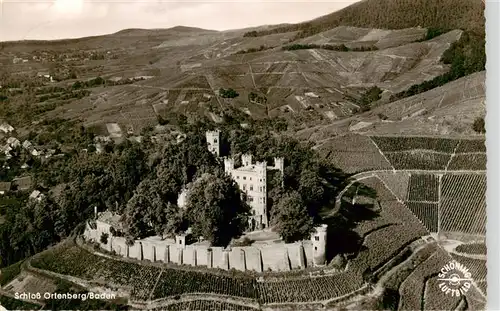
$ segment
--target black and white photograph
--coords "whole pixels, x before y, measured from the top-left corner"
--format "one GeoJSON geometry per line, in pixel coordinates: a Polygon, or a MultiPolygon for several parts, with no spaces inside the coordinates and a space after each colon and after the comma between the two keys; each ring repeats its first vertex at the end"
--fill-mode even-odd
{"type": "Polygon", "coordinates": [[[494,56],[488,50],[498,29],[487,27],[486,8],[492,6],[500,13],[500,3],[477,0],[184,1],[150,0],[0,0],[0,310],[302,311],[340,310],[439,311],[496,310],[488,298],[499,294],[488,281],[500,278],[491,274],[492,243],[497,243],[498,220],[486,212],[495,209],[488,197],[493,193],[489,171],[496,159],[488,154],[498,140],[490,130],[499,117],[486,112],[499,101],[485,94],[498,91],[498,80],[487,79],[494,56]]]}

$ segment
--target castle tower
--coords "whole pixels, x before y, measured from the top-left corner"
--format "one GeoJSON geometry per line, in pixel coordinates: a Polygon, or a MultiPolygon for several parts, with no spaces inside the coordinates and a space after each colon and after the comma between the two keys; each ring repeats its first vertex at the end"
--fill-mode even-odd
{"type": "Polygon", "coordinates": [[[252,155],[250,154],[244,154],[241,156],[242,162],[242,166],[244,167],[253,165],[252,164],[252,155]]]}
{"type": "Polygon", "coordinates": [[[275,157],[274,160],[275,165],[274,166],[275,169],[280,171],[281,175],[282,187],[284,186],[284,158],[280,157],[275,157]]]}
{"type": "Polygon", "coordinates": [[[208,150],[217,156],[220,156],[220,133],[219,129],[214,131],[207,131],[206,133],[206,137],[208,148],[208,150]]]}
{"type": "Polygon", "coordinates": [[[226,157],[225,159],[224,157],[224,169],[225,173],[230,174],[234,169],[234,159],[226,157]]]}
{"type": "Polygon", "coordinates": [[[257,178],[255,188],[258,192],[255,196],[255,206],[254,204],[255,215],[258,216],[256,220],[258,224],[262,229],[269,226],[268,222],[267,211],[267,161],[262,162],[256,162],[255,166],[257,178]]]}
{"type": "Polygon", "coordinates": [[[313,246],[313,262],[314,266],[321,266],[326,265],[326,253],[327,231],[328,225],[324,224],[315,228],[315,232],[311,235],[311,239],[313,246]]]}

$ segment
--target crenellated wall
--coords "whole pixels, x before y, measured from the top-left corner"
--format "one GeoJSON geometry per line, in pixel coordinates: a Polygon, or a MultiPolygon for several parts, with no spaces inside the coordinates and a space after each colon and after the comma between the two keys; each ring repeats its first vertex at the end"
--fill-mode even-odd
{"type": "Polygon", "coordinates": [[[209,247],[205,245],[179,245],[173,240],[164,240],[152,238],[137,240],[132,246],[127,245],[125,238],[121,237],[108,236],[107,244],[100,243],[100,235],[106,230],[93,229],[87,225],[84,235],[86,239],[99,243],[103,249],[114,252],[119,256],[141,260],[158,261],[167,263],[182,264],[194,266],[205,266],[211,268],[218,268],[226,270],[233,269],[241,271],[254,271],[258,272],[269,271],[288,271],[294,269],[302,269],[313,265],[313,246],[310,240],[288,244],[278,243],[270,245],[264,244],[255,244],[251,246],[239,247],[209,247]]]}

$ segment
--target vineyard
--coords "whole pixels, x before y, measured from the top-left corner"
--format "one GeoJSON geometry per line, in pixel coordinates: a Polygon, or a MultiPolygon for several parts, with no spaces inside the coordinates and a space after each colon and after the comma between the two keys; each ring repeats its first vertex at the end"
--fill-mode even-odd
{"type": "Polygon", "coordinates": [[[252,278],[242,278],[223,276],[213,274],[190,271],[185,271],[173,269],[166,269],[161,276],[156,287],[154,289],[151,299],[156,299],[179,295],[186,293],[208,293],[241,297],[256,299],[257,295],[255,288],[256,280],[252,278]]]}
{"type": "Polygon", "coordinates": [[[429,232],[438,232],[438,214],[439,208],[437,203],[412,202],[407,202],[406,204],[407,206],[423,224],[429,232]]]}
{"type": "Polygon", "coordinates": [[[387,152],[401,151],[414,150],[426,150],[435,151],[452,154],[459,141],[457,140],[439,138],[417,137],[393,137],[375,136],[370,137],[384,153],[387,152]]]}
{"type": "Polygon", "coordinates": [[[324,300],[342,296],[359,289],[364,283],[360,273],[346,272],[330,276],[317,277],[313,278],[308,277],[292,280],[269,282],[263,282],[258,284],[257,290],[259,294],[259,302],[264,303],[306,302],[324,300]]]}
{"type": "Polygon", "coordinates": [[[406,201],[408,194],[408,188],[410,176],[407,172],[380,172],[376,174],[383,182],[396,196],[398,198],[402,201],[406,201]]]}
{"type": "Polygon", "coordinates": [[[151,310],[154,311],[210,311],[229,311],[227,310],[236,311],[248,311],[259,310],[251,307],[243,306],[226,302],[222,302],[213,300],[194,300],[192,301],[188,301],[175,303],[164,306],[157,308],[151,310]]]}
{"type": "Polygon", "coordinates": [[[414,201],[437,202],[439,199],[439,177],[435,175],[427,174],[411,174],[409,182],[408,201],[414,201]]]}
{"type": "Polygon", "coordinates": [[[467,174],[463,175],[444,175],[442,179],[441,194],[441,201],[440,216],[441,224],[440,231],[459,232],[474,234],[480,234],[484,235],[486,230],[486,205],[485,201],[486,183],[486,176],[483,174],[467,174]]]}
{"type": "Polygon", "coordinates": [[[457,154],[453,156],[448,166],[448,170],[486,170],[487,157],[485,153],[474,153],[470,154],[457,154]]]}
{"type": "Polygon", "coordinates": [[[487,271],[486,260],[475,259],[462,256],[452,253],[451,255],[455,260],[468,268],[471,274],[473,279],[477,281],[481,281],[486,279],[487,271]]]}
{"type": "Polygon", "coordinates": [[[66,242],[62,244],[36,255],[31,261],[31,265],[36,268],[71,276],[91,281],[96,280],[102,280],[111,285],[123,286],[127,288],[132,287],[131,296],[137,299],[147,299],[161,271],[159,267],[147,266],[105,258],[91,253],[81,248],[70,242],[66,242]]]}
{"type": "Polygon", "coordinates": [[[481,139],[482,140],[477,139],[479,140],[461,140],[456,150],[456,153],[462,153],[481,152],[486,152],[486,149],[485,140],[481,139]]]}
{"type": "Polygon", "coordinates": [[[485,244],[483,243],[473,243],[469,244],[462,244],[456,247],[455,251],[461,253],[471,254],[475,254],[486,255],[487,253],[487,248],[485,244]]]}
{"type": "Polygon", "coordinates": [[[451,295],[446,295],[442,293],[439,287],[440,282],[438,279],[437,274],[427,280],[425,284],[424,302],[424,306],[423,310],[456,310],[462,299],[466,299],[463,297],[458,298],[451,295]]]}
{"type": "Polygon", "coordinates": [[[451,154],[437,153],[428,151],[412,150],[413,151],[397,152],[389,152],[385,153],[386,156],[396,170],[445,170],[446,167],[451,157],[451,154]]]}

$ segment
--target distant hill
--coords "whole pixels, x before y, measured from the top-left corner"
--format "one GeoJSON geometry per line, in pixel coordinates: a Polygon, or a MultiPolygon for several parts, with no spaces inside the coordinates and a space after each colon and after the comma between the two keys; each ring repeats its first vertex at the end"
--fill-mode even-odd
{"type": "Polygon", "coordinates": [[[304,37],[340,26],[348,26],[390,29],[399,29],[417,27],[447,29],[461,29],[479,34],[485,34],[484,4],[479,0],[364,0],[336,12],[302,23],[276,27],[272,29],[257,32],[247,33],[246,36],[260,36],[277,33],[300,31],[298,37],[304,37]]]}

